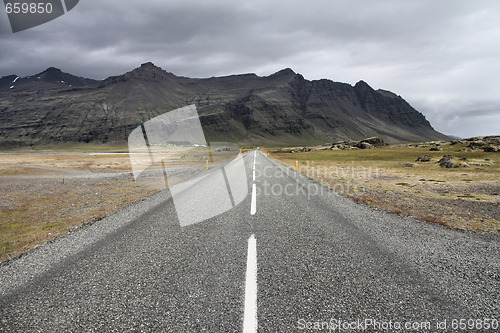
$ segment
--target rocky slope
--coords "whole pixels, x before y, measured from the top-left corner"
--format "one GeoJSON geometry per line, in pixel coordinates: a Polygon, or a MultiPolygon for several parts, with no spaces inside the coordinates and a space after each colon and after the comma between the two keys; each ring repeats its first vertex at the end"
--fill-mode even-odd
{"type": "Polygon", "coordinates": [[[63,72],[55,68],[50,68],[39,74],[24,78],[13,75],[0,78],[0,145],[26,145],[65,142],[126,142],[129,133],[139,124],[160,114],[190,104],[196,104],[205,133],[209,141],[230,141],[245,144],[287,145],[323,143],[339,140],[354,140],[374,136],[382,137],[386,142],[399,142],[439,140],[448,139],[444,135],[435,131],[423,115],[410,106],[404,99],[388,91],[372,89],[367,83],[360,81],[354,86],[329,80],[308,81],[288,68],[266,77],[248,74],[202,79],[179,77],[150,63],[146,63],[127,73],[100,81],[77,77],[63,72]]]}

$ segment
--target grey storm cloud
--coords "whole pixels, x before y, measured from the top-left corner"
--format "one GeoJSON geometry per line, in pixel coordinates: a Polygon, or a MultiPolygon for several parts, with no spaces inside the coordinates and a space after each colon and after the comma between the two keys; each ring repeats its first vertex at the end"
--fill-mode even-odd
{"type": "Polygon", "coordinates": [[[16,74],[23,76],[34,74],[53,66],[75,75],[99,79],[126,72],[144,62],[151,61],[166,70],[182,76],[205,77],[253,72],[259,75],[268,75],[288,66],[309,79],[326,78],[353,84],[362,79],[373,87],[390,90],[402,96],[428,118],[437,130],[459,136],[487,134],[500,134],[500,60],[500,1],[422,1],[391,0],[375,1],[346,0],[342,1],[257,0],[245,1],[224,0],[206,1],[81,0],[75,9],[55,20],[35,28],[14,34],[10,30],[6,14],[0,15],[0,75],[16,74]]]}

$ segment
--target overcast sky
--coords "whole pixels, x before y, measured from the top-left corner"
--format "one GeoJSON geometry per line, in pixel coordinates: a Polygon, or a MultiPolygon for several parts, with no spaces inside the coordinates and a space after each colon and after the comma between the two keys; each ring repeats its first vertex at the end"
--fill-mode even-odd
{"type": "Polygon", "coordinates": [[[15,74],[22,76],[32,75],[52,66],[75,75],[99,79],[121,74],[149,61],[178,76],[207,77],[252,72],[264,77],[288,66],[309,80],[325,78],[353,84],[362,79],[373,87],[390,90],[400,95],[425,115],[435,128],[443,133],[465,137],[500,133],[500,1],[415,0],[367,1],[303,1],[177,0],[82,0],[73,10],[53,21],[31,29],[12,34],[5,11],[0,14],[0,76],[15,74]]]}

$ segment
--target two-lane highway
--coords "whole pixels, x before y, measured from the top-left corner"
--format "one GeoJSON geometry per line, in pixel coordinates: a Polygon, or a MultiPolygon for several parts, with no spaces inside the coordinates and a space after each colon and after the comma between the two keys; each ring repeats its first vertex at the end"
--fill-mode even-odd
{"type": "MultiPolygon", "coordinates": [[[[275,332],[332,331],[339,323],[347,331],[398,331],[396,325],[414,325],[400,331],[451,331],[451,321],[457,319],[498,319],[500,282],[500,237],[493,235],[483,235],[451,230],[440,226],[377,211],[357,204],[324,188],[256,151],[243,156],[248,184],[248,196],[232,209],[202,222],[180,227],[173,200],[167,190],[132,206],[100,222],[45,246],[0,269],[0,332],[99,332],[103,331],[174,332],[240,332],[244,331],[275,332]],[[445,321],[447,330],[436,328],[445,321]]],[[[198,197],[211,196],[210,186],[190,186],[198,197]]]]}

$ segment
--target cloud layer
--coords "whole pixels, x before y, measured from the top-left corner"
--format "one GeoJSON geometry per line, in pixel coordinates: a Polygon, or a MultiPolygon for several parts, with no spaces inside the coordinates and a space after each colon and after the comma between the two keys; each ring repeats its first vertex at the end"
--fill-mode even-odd
{"type": "Polygon", "coordinates": [[[199,1],[186,0],[176,1],[83,0],[70,12],[56,20],[32,29],[14,34],[10,30],[5,12],[0,20],[0,76],[11,74],[30,75],[53,66],[75,75],[99,79],[123,73],[148,60],[178,76],[207,77],[252,72],[265,76],[288,66],[309,79],[327,78],[353,84],[362,79],[375,88],[387,89],[401,95],[428,118],[437,130],[460,136],[500,134],[500,80],[498,76],[500,72],[500,1],[407,1],[395,0],[373,1],[266,1],[262,0],[240,1],[225,0],[199,1]]]}

